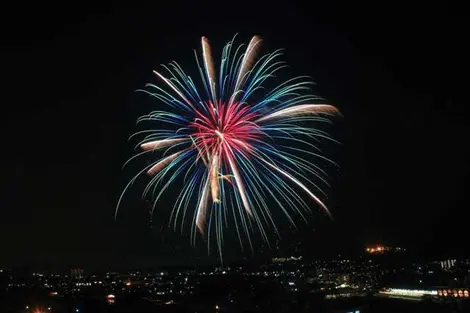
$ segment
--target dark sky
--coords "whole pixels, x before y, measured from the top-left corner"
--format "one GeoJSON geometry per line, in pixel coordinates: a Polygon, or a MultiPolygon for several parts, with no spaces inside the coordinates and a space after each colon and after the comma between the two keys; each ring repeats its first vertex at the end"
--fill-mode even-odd
{"type": "MultiPolygon", "coordinates": [[[[334,135],[343,145],[333,148],[333,157],[341,166],[340,175],[333,175],[329,204],[335,217],[334,223],[320,217],[291,238],[302,241],[312,257],[325,251],[361,248],[364,244],[375,242],[405,245],[422,253],[432,253],[468,251],[468,236],[465,219],[468,203],[464,182],[468,174],[466,117],[463,104],[465,50],[464,17],[459,8],[444,5],[384,3],[375,5],[341,4],[332,1],[275,5],[232,2],[224,10],[220,4],[195,5],[198,2],[159,1],[153,7],[125,8],[111,5],[95,6],[20,5],[2,9],[0,62],[1,76],[2,130],[0,228],[1,265],[30,264],[133,266],[187,263],[208,259],[203,248],[190,249],[188,238],[161,231],[159,227],[150,228],[146,209],[137,199],[128,203],[117,223],[112,219],[117,197],[132,173],[121,170],[121,165],[133,152],[126,138],[134,131],[135,119],[145,113],[144,99],[132,91],[155,79],[151,70],[172,60],[194,68],[193,48],[199,48],[200,35],[208,36],[217,52],[237,31],[244,42],[256,33],[265,39],[267,51],[286,47],[285,59],[296,74],[313,76],[318,85],[317,91],[342,111],[345,118],[336,122],[334,135]]],[[[238,249],[226,252],[236,256],[238,249]]]]}

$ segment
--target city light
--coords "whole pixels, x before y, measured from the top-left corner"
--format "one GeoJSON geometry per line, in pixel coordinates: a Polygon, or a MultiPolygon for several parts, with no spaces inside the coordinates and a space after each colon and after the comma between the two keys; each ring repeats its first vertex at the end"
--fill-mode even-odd
{"type": "Polygon", "coordinates": [[[438,291],[436,290],[425,290],[405,289],[392,288],[384,290],[383,290],[378,293],[384,294],[397,295],[415,297],[421,297],[424,295],[438,295],[438,291]]]}
{"type": "Polygon", "coordinates": [[[391,248],[380,245],[375,245],[377,246],[371,247],[366,248],[366,252],[370,253],[371,254],[379,254],[391,250],[389,249],[391,248]]]}
{"type": "Polygon", "coordinates": [[[438,296],[461,298],[468,298],[469,296],[469,291],[465,289],[455,290],[457,289],[451,290],[452,289],[448,289],[446,290],[439,290],[438,292],[438,296]]]}
{"type": "MultiPolygon", "coordinates": [[[[92,296],[102,297],[104,303],[117,308],[121,305],[115,293],[119,292],[119,297],[124,299],[131,294],[145,292],[147,300],[163,305],[182,305],[186,296],[197,294],[207,278],[223,285],[237,282],[240,277],[251,281],[247,292],[251,295],[256,295],[261,284],[277,284],[287,294],[303,297],[304,294],[320,293],[325,299],[330,300],[364,297],[368,295],[400,299],[404,301],[423,301],[427,299],[444,302],[469,301],[470,288],[465,287],[468,260],[456,260],[456,268],[463,268],[462,272],[440,269],[440,260],[407,263],[401,263],[389,269],[389,258],[373,257],[346,258],[339,255],[337,259],[308,261],[286,264],[268,262],[261,267],[240,266],[222,269],[221,267],[208,268],[204,270],[171,271],[139,272],[133,271],[111,272],[100,274],[89,273],[78,278],[71,278],[68,274],[60,275],[49,273],[36,273],[30,282],[21,277],[15,280],[14,274],[5,278],[10,280],[5,286],[8,293],[8,288],[31,288],[35,282],[49,296],[82,297],[86,293],[99,292],[92,296]],[[415,274],[416,287],[407,287],[383,286],[380,281],[382,277],[400,275],[400,270],[415,274]],[[440,287],[430,288],[422,287],[428,285],[433,286],[433,277],[429,275],[430,270],[445,276],[455,287],[440,287]],[[44,288],[46,279],[49,287],[44,288]],[[103,285],[96,285],[100,281],[103,285]]],[[[232,292],[226,299],[215,298],[206,303],[210,311],[218,312],[233,310],[235,305],[242,305],[238,294],[232,292]]],[[[56,312],[58,308],[51,309],[50,303],[37,307],[35,303],[23,305],[23,312],[36,313],[56,312]]],[[[80,308],[80,303],[76,302],[72,311],[77,313],[88,312],[80,308]]],[[[369,251],[378,251],[387,250],[384,246],[370,246],[369,251]]],[[[343,312],[357,312],[351,309],[343,312]]]]}

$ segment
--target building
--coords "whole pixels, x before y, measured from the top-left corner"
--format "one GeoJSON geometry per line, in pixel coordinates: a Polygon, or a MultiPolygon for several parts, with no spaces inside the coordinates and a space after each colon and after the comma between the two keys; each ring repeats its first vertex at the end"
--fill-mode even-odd
{"type": "Polygon", "coordinates": [[[84,270],[79,268],[74,268],[76,269],[71,269],[71,273],[70,278],[71,276],[71,280],[79,280],[83,279],[84,275],[84,270]]]}
{"type": "Polygon", "coordinates": [[[454,259],[450,260],[441,261],[440,263],[443,270],[450,270],[455,267],[456,263],[456,260],[454,259]]]}
{"type": "Polygon", "coordinates": [[[438,287],[437,292],[437,296],[440,298],[465,298],[469,299],[470,297],[470,288],[454,288],[442,287],[438,287]]]}

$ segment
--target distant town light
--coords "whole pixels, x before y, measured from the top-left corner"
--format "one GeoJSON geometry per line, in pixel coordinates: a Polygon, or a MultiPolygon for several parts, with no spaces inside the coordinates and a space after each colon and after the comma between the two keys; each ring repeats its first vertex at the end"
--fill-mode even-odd
{"type": "Polygon", "coordinates": [[[438,294],[437,290],[424,290],[404,289],[392,288],[384,291],[380,291],[380,293],[385,294],[408,295],[406,296],[420,297],[424,295],[436,295],[438,294]]]}

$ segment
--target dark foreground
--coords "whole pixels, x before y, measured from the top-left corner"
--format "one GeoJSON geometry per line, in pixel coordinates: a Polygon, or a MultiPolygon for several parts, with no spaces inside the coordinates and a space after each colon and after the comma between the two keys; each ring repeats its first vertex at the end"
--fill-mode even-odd
{"type": "Polygon", "coordinates": [[[163,301],[157,301],[135,297],[129,297],[110,303],[106,299],[88,298],[70,298],[30,297],[18,296],[14,298],[0,298],[0,311],[4,313],[44,313],[48,312],[55,313],[81,313],[96,312],[135,313],[139,312],[146,313],[158,312],[163,313],[167,312],[182,313],[190,312],[194,313],[215,312],[276,312],[283,313],[294,312],[329,313],[409,313],[437,313],[470,312],[470,301],[446,303],[439,303],[431,301],[412,301],[367,297],[345,300],[318,300],[314,302],[298,301],[283,304],[275,301],[276,305],[269,305],[258,303],[247,303],[242,306],[230,305],[224,305],[216,306],[200,299],[189,299],[183,300],[176,304],[167,304],[163,301]]]}

